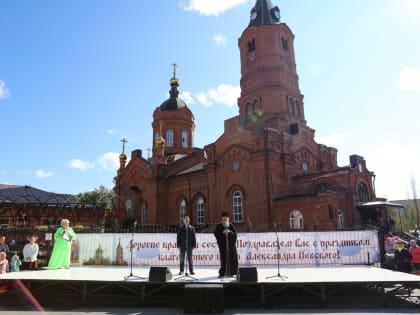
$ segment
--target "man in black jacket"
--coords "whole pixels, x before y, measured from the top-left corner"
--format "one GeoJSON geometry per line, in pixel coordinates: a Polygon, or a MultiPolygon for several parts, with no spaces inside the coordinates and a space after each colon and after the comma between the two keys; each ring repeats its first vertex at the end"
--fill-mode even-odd
{"type": "Polygon", "coordinates": [[[185,254],[187,254],[188,264],[189,270],[191,275],[194,275],[193,266],[192,251],[196,246],[196,237],[195,228],[189,224],[190,220],[189,216],[185,216],[183,220],[184,224],[179,227],[177,234],[177,246],[180,252],[180,269],[179,276],[184,272],[185,254]]]}
{"type": "Polygon", "coordinates": [[[236,246],[237,234],[236,228],[233,224],[229,222],[229,212],[222,212],[222,218],[221,223],[217,224],[214,233],[219,249],[221,266],[219,270],[219,277],[236,275],[238,270],[238,259],[236,246]]]}

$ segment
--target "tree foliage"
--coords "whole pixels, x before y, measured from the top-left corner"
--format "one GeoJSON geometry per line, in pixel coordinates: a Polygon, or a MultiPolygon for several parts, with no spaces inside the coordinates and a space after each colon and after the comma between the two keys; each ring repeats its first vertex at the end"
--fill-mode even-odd
{"type": "Polygon", "coordinates": [[[98,207],[104,208],[108,210],[115,210],[115,196],[114,192],[110,189],[106,188],[106,187],[102,185],[97,188],[91,191],[83,192],[79,193],[76,197],[79,201],[88,204],[98,207]]]}

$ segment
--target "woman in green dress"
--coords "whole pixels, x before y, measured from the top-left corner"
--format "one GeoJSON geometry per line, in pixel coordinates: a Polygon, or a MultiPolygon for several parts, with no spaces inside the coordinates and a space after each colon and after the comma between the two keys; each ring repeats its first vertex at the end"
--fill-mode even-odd
{"type": "Polygon", "coordinates": [[[70,223],[68,219],[61,219],[61,226],[56,231],[54,235],[54,239],[55,241],[53,249],[48,265],[49,268],[69,268],[70,264],[71,250],[72,246],[72,242],[76,240],[76,235],[72,228],[70,227],[70,223]]]}

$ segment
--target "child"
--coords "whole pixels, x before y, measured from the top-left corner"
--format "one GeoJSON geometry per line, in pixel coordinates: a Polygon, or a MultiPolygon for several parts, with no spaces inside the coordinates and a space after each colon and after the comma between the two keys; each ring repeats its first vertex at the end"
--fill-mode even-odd
{"type": "Polygon", "coordinates": [[[23,249],[24,265],[23,264],[24,269],[29,270],[34,270],[38,269],[38,263],[37,258],[39,250],[39,246],[36,242],[37,238],[38,237],[34,235],[29,238],[29,243],[26,244],[23,249]]]}
{"type": "Polygon", "coordinates": [[[0,252],[0,274],[4,274],[9,271],[9,264],[7,259],[6,258],[6,253],[4,252],[0,252]]]}
{"type": "Polygon", "coordinates": [[[18,272],[20,271],[20,267],[22,264],[22,263],[16,251],[11,252],[12,256],[10,264],[10,271],[13,272],[18,272]]]}

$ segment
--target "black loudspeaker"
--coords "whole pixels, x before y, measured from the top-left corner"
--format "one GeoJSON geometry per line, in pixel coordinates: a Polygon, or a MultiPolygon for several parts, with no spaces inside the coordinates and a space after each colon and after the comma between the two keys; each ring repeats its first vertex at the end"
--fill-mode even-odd
{"type": "Polygon", "coordinates": [[[150,267],[149,274],[149,281],[162,282],[170,281],[172,278],[173,277],[171,272],[169,268],[167,267],[150,267]]]}
{"type": "Polygon", "coordinates": [[[223,284],[186,284],[184,287],[184,313],[224,313],[223,290],[223,284]]]}
{"type": "Polygon", "coordinates": [[[257,282],[258,280],[257,268],[255,267],[242,267],[244,268],[239,268],[237,277],[239,281],[244,282],[257,282]]]}

